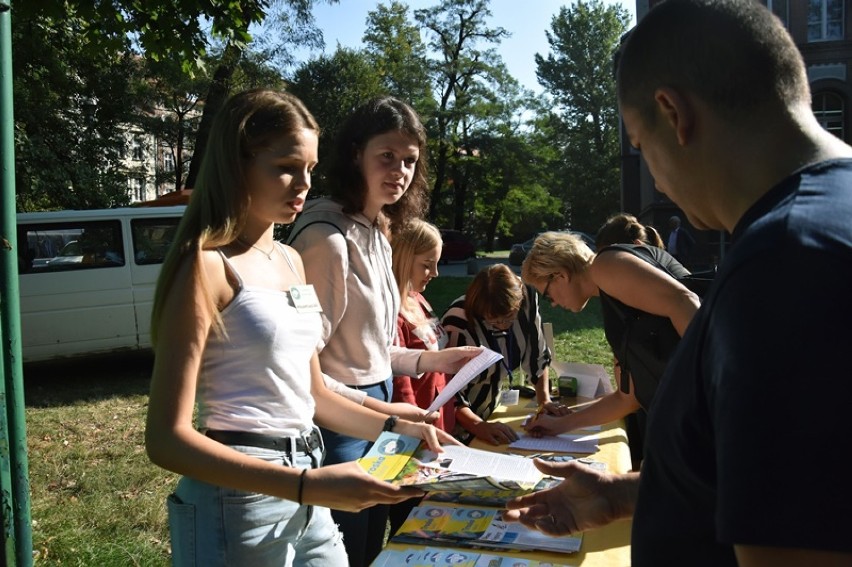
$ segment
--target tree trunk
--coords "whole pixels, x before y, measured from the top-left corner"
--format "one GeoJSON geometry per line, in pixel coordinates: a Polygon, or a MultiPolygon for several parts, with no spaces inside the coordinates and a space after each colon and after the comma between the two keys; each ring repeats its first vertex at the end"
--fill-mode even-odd
{"type": "Polygon", "coordinates": [[[185,187],[190,189],[194,187],[206,149],[206,145],[209,138],[212,122],[227,100],[230,90],[230,81],[236,68],[237,63],[242,54],[242,49],[230,44],[225,49],[221,63],[216,69],[205,100],[202,116],[196,136],[196,140],[185,187]]]}
{"type": "Polygon", "coordinates": [[[485,246],[486,251],[493,252],[495,237],[497,226],[502,216],[502,203],[496,206],[486,229],[486,238],[487,240],[485,246]]]}
{"type": "Polygon", "coordinates": [[[466,206],[469,182],[469,176],[466,170],[460,172],[457,170],[454,175],[453,194],[453,206],[454,210],[453,221],[453,229],[462,230],[466,223],[466,206]]]}
{"type": "Polygon", "coordinates": [[[438,153],[435,171],[435,180],[430,198],[430,206],[429,219],[434,222],[436,220],[439,209],[439,203],[441,199],[446,172],[447,162],[447,146],[445,138],[441,136],[438,146],[438,153]]]}

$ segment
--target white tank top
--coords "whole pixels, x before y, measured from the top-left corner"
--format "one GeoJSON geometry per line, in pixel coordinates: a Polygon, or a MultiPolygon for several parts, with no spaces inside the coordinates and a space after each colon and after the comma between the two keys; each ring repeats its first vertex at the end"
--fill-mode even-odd
{"type": "MultiPolygon", "coordinates": [[[[238,283],[238,289],[232,301],[221,313],[227,337],[211,330],[203,355],[196,396],[199,430],[232,430],[286,436],[296,435],[313,425],[315,403],[311,393],[310,359],[316,350],[322,331],[320,313],[299,313],[295,308],[289,292],[246,286],[233,266],[220,250],[227,269],[234,275],[238,283]]],[[[293,271],[298,275],[285,248],[276,244],[293,271]]]]}

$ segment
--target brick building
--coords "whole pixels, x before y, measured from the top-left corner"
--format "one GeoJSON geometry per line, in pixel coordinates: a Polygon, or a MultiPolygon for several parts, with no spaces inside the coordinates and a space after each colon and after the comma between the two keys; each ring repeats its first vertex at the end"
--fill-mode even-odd
{"type": "MultiPolygon", "coordinates": [[[[849,105],[852,101],[852,31],[852,19],[851,0],[762,0],[782,20],[801,51],[806,64],[811,88],[814,112],[823,127],[848,143],[852,141],[849,105]]],[[[713,265],[716,260],[723,255],[727,237],[725,233],[709,231],[697,231],[690,226],[675,204],[655,189],[653,180],[641,155],[631,147],[622,128],[622,209],[637,216],[641,222],[655,226],[665,238],[668,233],[668,219],[673,215],[678,215],[697,240],[696,251],[693,258],[694,268],[701,268],[713,265]]],[[[641,19],[658,0],[636,0],[637,20],[641,19]]]]}

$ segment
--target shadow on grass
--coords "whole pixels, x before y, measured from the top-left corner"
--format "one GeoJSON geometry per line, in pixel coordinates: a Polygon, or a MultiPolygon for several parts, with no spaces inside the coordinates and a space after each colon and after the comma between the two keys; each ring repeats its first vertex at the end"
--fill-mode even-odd
{"type": "Polygon", "coordinates": [[[55,362],[31,363],[24,365],[24,397],[26,407],[51,407],[87,403],[122,396],[147,395],[153,364],[153,354],[149,351],[117,354],[55,362]]]}

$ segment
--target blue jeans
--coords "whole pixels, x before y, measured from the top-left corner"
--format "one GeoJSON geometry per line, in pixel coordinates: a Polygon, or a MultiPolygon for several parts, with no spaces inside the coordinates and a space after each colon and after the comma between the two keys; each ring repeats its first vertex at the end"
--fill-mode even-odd
{"type": "MultiPolygon", "coordinates": [[[[189,477],[182,477],[175,491],[168,499],[168,504],[173,566],[223,567],[244,566],[261,567],[282,567],[286,565],[318,567],[347,566],[347,556],[340,535],[327,507],[301,506],[296,502],[261,494],[226,488],[198,481],[189,477]]],[[[291,462],[286,452],[246,446],[232,446],[236,451],[283,466],[298,468],[316,468],[322,463],[322,448],[317,448],[311,453],[296,453],[291,462]]]]}
{"type": "MultiPolygon", "coordinates": [[[[333,510],[331,514],[343,535],[344,542],[350,563],[350,567],[368,567],[382,549],[388,516],[388,505],[378,505],[356,513],[333,510]]],[[[366,454],[372,442],[346,436],[325,429],[321,429],[326,449],[326,456],[324,464],[335,464],[357,460],[366,454]]],[[[392,377],[386,380],[369,386],[357,387],[371,397],[390,402],[392,395],[392,377]]]]}

